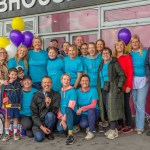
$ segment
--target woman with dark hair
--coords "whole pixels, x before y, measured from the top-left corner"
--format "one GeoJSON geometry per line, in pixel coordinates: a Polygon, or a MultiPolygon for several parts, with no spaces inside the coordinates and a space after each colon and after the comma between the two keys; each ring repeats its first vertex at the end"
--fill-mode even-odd
{"type": "Polygon", "coordinates": [[[80,108],[77,111],[77,115],[81,115],[80,122],[79,124],[80,128],[87,129],[87,134],[85,138],[87,140],[93,139],[94,137],[93,131],[94,131],[95,126],[95,122],[99,120],[100,115],[100,111],[97,103],[98,101],[98,96],[97,89],[89,86],[90,84],[90,79],[88,75],[83,75],[81,78],[80,85],[81,83],[81,89],[80,87],[77,91],[77,106],[80,108]]]}
{"type": "Polygon", "coordinates": [[[103,39],[99,39],[96,41],[96,45],[98,53],[101,54],[103,49],[105,46],[105,41],[103,39]]]}
{"type": "Polygon", "coordinates": [[[110,128],[105,134],[108,139],[114,139],[118,137],[118,134],[117,125],[116,121],[123,118],[124,116],[123,102],[124,100],[123,87],[125,80],[125,75],[118,62],[117,63],[117,59],[112,57],[112,51],[108,48],[104,48],[102,51],[102,56],[103,60],[99,67],[98,74],[98,84],[97,84],[99,96],[100,113],[102,121],[104,120],[104,110],[106,109],[107,114],[109,123],[110,123],[110,128]]]}

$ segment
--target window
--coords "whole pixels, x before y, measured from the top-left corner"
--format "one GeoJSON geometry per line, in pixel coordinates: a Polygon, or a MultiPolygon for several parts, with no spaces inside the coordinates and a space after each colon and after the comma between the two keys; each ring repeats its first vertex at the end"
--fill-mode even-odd
{"type": "Polygon", "coordinates": [[[0,36],[2,36],[2,22],[0,22],[0,36]]]}
{"type": "MultiPolygon", "coordinates": [[[[36,27],[35,18],[23,18],[25,25],[24,31],[31,31],[32,33],[36,33],[36,27]]],[[[8,21],[4,22],[4,34],[5,36],[9,36],[9,35],[12,30],[11,21],[8,21]]]]}
{"type": "MultiPolygon", "coordinates": [[[[137,34],[140,36],[140,39],[143,47],[147,49],[149,46],[150,48],[150,37],[149,39],[150,31],[150,25],[146,25],[142,26],[138,26],[130,27],[125,27],[129,29],[132,35],[137,34]]],[[[114,28],[112,29],[106,29],[102,30],[102,37],[105,42],[106,42],[106,46],[110,47],[113,51],[114,48],[114,45],[115,41],[119,38],[117,38],[119,30],[123,28],[114,28]]]]}
{"type": "Polygon", "coordinates": [[[98,28],[98,8],[92,8],[94,9],[89,9],[76,11],[66,12],[62,13],[52,14],[44,16],[40,16],[39,19],[39,32],[40,34],[56,32],[71,31],[82,30],[89,29],[98,28]]]}

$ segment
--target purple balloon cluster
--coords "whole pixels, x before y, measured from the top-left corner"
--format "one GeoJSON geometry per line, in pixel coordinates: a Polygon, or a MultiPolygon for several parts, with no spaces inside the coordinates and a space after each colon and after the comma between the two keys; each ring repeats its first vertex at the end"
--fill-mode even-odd
{"type": "Polygon", "coordinates": [[[28,48],[29,47],[32,45],[32,41],[34,37],[34,36],[30,31],[26,31],[22,34],[19,30],[12,30],[10,33],[10,39],[14,45],[18,47],[21,43],[22,44],[28,48]]]}

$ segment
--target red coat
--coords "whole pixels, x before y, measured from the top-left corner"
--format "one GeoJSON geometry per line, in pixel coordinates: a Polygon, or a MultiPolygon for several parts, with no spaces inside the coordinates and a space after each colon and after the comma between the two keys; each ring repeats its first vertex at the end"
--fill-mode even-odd
{"type": "Polygon", "coordinates": [[[134,71],[133,68],[132,57],[129,55],[123,55],[119,57],[118,60],[119,63],[125,73],[126,77],[126,80],[123,88],[124,92],[127,87],[128,87],[132,89],[133,77],[134,76],[133,71],[134,71]]]}

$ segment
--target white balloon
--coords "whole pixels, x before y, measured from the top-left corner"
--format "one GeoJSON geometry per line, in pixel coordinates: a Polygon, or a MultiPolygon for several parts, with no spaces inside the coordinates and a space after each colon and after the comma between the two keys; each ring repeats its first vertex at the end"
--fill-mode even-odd
{"type": "Polygon", "coordinates": [[[6,47],[6,50],[8,54],[9,59],[14,57],[15,56],[17,51],[17,47],[13,44],[12,43],[6,47]]]}

